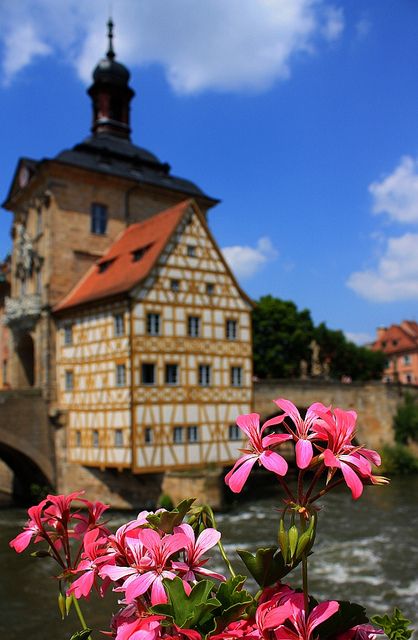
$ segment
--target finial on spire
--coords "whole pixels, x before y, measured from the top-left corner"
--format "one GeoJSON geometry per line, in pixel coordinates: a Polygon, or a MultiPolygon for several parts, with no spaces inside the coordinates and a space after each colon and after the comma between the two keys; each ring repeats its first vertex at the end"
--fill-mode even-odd
{"type": "Polygon", "coordinates": [[[108,50],[106,55],[109,60],[113,60],[115,57],[115,53],[113,47],[113,28],[114,24],[111,17],[108,21],[107,23],[108,31],[108,37],[109,43],[108,50]]]}

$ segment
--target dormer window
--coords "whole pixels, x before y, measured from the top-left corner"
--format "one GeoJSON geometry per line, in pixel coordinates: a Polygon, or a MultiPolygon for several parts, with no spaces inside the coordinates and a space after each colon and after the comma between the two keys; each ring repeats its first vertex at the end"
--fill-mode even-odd
{"type": "Polygon", "coordinates": [[[135,262],[141,260],[144,255],[149,249],[151,246],[151,244],[145,246],[132,251],[133,261],[135,262]]]}
{"type": "Polygon", "coordinates": [[[104,273],[110,266],[114,261],[114,258],[113,258],[109,260],[102,260],[102,261],[98,263],[98,269],[99,273],[104,273]]]}
{"type": "Polygon", "coordinates": [[[106,233],[108,212],[106,206],[102,204],[96,203],[92,203],[91,208],[91,233],[98,235],[103,235],[106,233]]]}

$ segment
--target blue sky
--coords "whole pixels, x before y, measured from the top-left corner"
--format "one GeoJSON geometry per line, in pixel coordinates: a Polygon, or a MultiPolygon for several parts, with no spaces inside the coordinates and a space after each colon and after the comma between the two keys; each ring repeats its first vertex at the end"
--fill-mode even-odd
{"type": "MultiPolygon", "coordinates": [[[[246,291],[254,298],[269,293],[310,309],[315,322],[325,321],[332,328],[340,328],[357,340],[372,339],[376,326],[417,318],[418,284],[418,4],[413,0],[141,0],[113,0],[116,57],[129,66],[136,95],[132,107],[133,140],[171,164],[173,173],[193,180],[207,192],[223,201],[210,215],[211,228],[246,291]]],[[[0,19],[0,47],[1,151],[0,192],[5,198],[19,157],[45,158],[77,143],[90,133],[90,101],[85,93],[93,67],[106,50],[107,5],[100,0],[21,0],[17,3],[3,3],[0,19]]],[[[2,212],[0,254],[4,257],[10,246],[10,214],[2,212]]]]}

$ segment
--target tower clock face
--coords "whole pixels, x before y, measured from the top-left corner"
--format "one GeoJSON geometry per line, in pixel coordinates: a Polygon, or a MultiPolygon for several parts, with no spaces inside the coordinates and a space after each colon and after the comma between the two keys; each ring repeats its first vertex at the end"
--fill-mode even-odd
{"type": "Polygon", "coordinates": [[[22,168],[20,169],[18,178],[20,187],[24,187],[28,184],[30,175],[29,172],[28,168],[26,166],[22,166],[22,168]]]}

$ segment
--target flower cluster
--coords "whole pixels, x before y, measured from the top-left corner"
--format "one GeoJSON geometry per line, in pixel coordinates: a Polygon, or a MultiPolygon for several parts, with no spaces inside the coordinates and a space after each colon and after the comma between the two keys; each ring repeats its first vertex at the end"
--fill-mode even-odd
{"type": "Polygon", "coordinates": [[[108,634],[116,640],[250,640],[373,640],[380,631],[374,628],[360,605],[334,600],[318,603],[308,592],[308,556],[315,541],[318,511],[314,503],[339,484],[346,482],[354,498],[359,498],[365,484],[385,484],[387,480],[373,474],[371,466],[380,464],[379,454],[354,443],[356,412],[333,409],[316,402],[309,408],[304,419],[290,401],[281,398],[274,401],[282,413],[260,426],[260,416],[254,413],[238,417],[237,423],[249,440],[242,456],[224,479],[233,492],[241,491],[256,462],[274,474],[284,491],[278,526],[279,545],[257,550],[255,554],[240,549],[237,553],[260,588],[255,596],[244,587],[246,577],[236,573],[224,549],[212,510],[208,506],[194,507],[192,499],[184,500],[174,510],[143,511],[112,534],[102,520],[107,505],[86,501],[79,492],[65,496],[49,496],[38,505],[29,509],[29,519],[23,531],[9,544],[18,552],[24,551],[32,540],[36,543],[45,542],[47,547],[35,555],[52,557],[59,565],[59,602],[62,615],[67,614],[73,602],[84,630],[72,637],[89,638],[91,631],[84,622],[78,600],[88,597],[94,586],[101,596],[111,587],[119,599],[119,611],[113,616],[108,634]],[[295,488],[287,478],[288,464],[279,450],[281,444],[294,441],[298,475],[295,488]],[[207,568],[205,554],[217,544],[229,574],[228,577],[207,568]],[[302,569],[302,589],[292,589],[282,579],[299,565],[302,569]],[[282,432],[272,432],[277,426],[282,432]]]}

